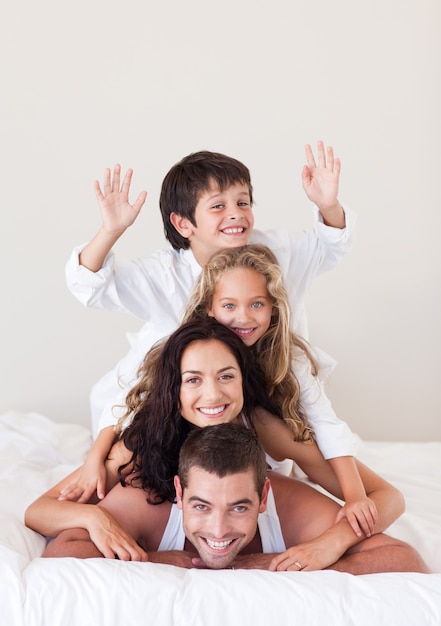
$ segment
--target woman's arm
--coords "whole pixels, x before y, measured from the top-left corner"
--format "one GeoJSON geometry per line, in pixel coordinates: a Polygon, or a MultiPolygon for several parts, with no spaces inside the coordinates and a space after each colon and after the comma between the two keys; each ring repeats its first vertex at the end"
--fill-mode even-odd
{"type": "MultiPolygon", "coordinates": [[[[108,554],[108,543],[106,539],[96,539],[100,536],[121,535],[121,543],[125,543],[132,549],[136,544],[107,511],[101,507],[96,506],[97,498],[93,497],[85,504],[72,501],[60,500],[60,494],[67,485],[77,480],[82,468],[78,468],[32,503],[25,512],[25,524],[29,527],[43,535],[53,537],[66,530],[76,528],[87,529],[93,541],[98,540],[99,548],[104,554],[108,554]]],[[[118,482],[118,467],[127,461],[130,457],[130,453],[121,442],[117,442],[112,448],[106,461],[107,482],[106,487],[107,492],[118,482]]]]}

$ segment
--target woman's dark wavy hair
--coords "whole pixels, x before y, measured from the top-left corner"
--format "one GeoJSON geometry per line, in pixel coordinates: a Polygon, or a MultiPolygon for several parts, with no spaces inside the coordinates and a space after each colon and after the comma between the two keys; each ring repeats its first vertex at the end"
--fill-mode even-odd
{"type": "Polygon", "coordinates": [[[185,323],[173,333],[165,343],[157,362],[156,372],[148,399],[134,416],[128,427],[122,432],[121,437],[125,445],[133,454],[130,462],[119,467],[119,476],[122,484],[134,484],[149,492],[148,501],[157,504],[167,501],[173,502],[175,495],[173,480],[178,471],[179,452],[182,445],[193,426],[182,417],[180,412],[181,362],[184,350],[194,341],[220,340],[229,349],[236,359],[241,370],[244,400],[243,414],[252,427],[251,415],[255,406],[261,406],[276,414],[277,412],[266,391],[264,375],[258,367],[251,352],[238,336],[212,318],[185,323]]]}

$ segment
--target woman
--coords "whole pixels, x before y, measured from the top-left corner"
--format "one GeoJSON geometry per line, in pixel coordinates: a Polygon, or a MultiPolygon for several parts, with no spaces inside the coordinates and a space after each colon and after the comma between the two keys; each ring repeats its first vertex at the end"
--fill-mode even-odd
{"type": "MultiPolygon", "coordinates": [[[[277,459],[292,458],[311,479],[339,497],[341,493],[337,479],[314,443],[305,444],[293,441],[291,433],[283,419],[270,413],[271,403],[267,396],[261,373],[256,367],[251,354],[239,337],[217,322],[210,319],[183,325],[167,340],[157,363],[155,380],[150,392],[140,404],[130,424],[113,447],[106,462],[108,490],[119,482],[145,490],[148,501],[158,503],[173,500],[175,496],[173,482],[177,469],[179,449],[191,428],[226,422],[244,423],[255,429],[264,448],[277,459]]],[[[25,514],[25,524],[42,534],[52,537],[69,528],[82,528],[88,531],[91,539],[105,557],[129,560],[147,560],[147,555],[103,507],[95,506],[96,498],[85,504],[58,500],[62,488],[76,477],[77,470],[30,505],[25,514]]],[[[403,511],[403,498],[397,490],[357,461],[358,468],[369,497],[375,502],[379,515],[375,531],[381,534],[403,511]]]]}

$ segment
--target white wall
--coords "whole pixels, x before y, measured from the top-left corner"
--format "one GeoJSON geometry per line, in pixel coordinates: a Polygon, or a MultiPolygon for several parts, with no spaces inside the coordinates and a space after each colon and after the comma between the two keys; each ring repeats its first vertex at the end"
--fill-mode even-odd
{"type": "Polygon", "coordinates": [[[89,423],[88,395],[91,385],[127,351],[125,332],[140,327],[132,318],[84,310],[67,291],[64,280],[64,264],[73,245],[89,238],[100,225],[92,182],[117,161],[135,170],[133,190],[149,189],[148,202],[135,226],[118,245],[119,256],[137,256],[164,245],[157,201],[160,185],[169,167],[184,155],[204,148],[224,152],[244,161],[253,173],[258,227],[284,227],[295,230],[311,225],[309,207],[300,183],[304,144],[323,138],[342,159],[341,198],[359,213],[358,239],[353,253],[337,270],[317,280],[308,302],[312,340],[340,360],[328,390],[340,415],[363,437],[371,439],[441,439],[438,393],[441,305],[440,189],[440,5],[438,0],[334,0],[223,0],[171,0],[165,3],[150,0],[18,1],[5,8],[0,26],[1,82],[1,315],[0,413],[12,408],[38,411],[56,420],[89,423]]]}

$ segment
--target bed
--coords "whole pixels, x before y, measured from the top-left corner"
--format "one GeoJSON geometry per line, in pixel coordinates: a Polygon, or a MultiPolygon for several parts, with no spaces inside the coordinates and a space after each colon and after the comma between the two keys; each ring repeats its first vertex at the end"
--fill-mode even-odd
{"type": "Polygon", "coordinates": [[[187,570],[171,566],[146,563],[131,563],[101,559],[40,559],[45,539],[23,525],[23,513],[28,504],[82,462],[91,442],[91,431],[79,425],[54,422],[39,414],[10,411],[0,417],[0,500],[1,504],[0,571],[0,622],[2,626],[82,626],[159,624],[163,626],[223,626],[243,623],[357,626],[388,625],[440,626],[441,622],[441,442],[412,443],[390,442],[360,442],[358,457],[403,491],[408,509],[388,532],[416,547],[432,570],[432,574],[401,573],[355,576],[330,571],[273,573],[257,570],[227,571],[187,570]]]}

